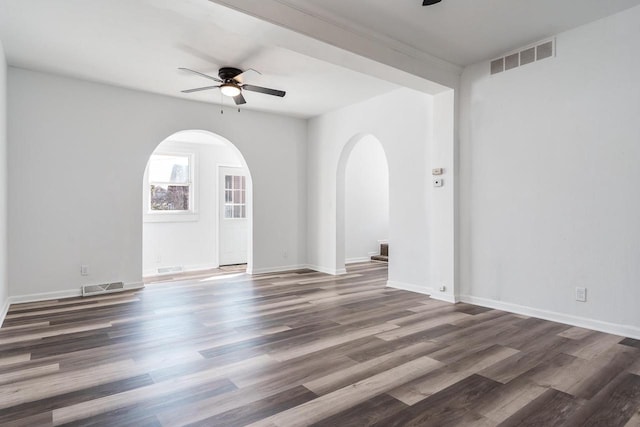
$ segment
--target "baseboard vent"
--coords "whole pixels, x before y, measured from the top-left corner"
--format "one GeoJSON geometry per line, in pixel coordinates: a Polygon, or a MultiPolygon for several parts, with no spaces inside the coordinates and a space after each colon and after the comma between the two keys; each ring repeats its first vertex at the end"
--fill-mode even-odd
{"type": "Polygon", "coordinates": [[[495,59],[490,62],[490,73],[493,75],[519,67],[531,63],[555,56],[555,39],[550,39],[530,45],[524,48],[519,49],[500,58],[495,59]]]}
{"type": "Polygon", "coordinates": [[[174,273],[179,272],[183,272],[183,267],[181,266],[173,266],[171,267],[161,267],[157,269],[158,274],[174,273]]]}
{"type": "Polygon", "coordinates": [[[82,296],[87,296],[103,294],[117,292],[125,291],[124,282],[115,282],[113,283],[102,284],[96,285],[85,285],[81,287],[82,291],[82,296]]]}

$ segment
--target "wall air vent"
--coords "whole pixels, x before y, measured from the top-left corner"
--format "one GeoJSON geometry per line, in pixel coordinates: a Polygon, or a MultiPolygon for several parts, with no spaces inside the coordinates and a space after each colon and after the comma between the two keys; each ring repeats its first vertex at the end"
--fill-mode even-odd
{"type": "Polygon", "coordinates": [[[181,266],[172,266],[170,267],[161,267],[157,268],[158,275],[159,274],[178,273],[183,271],[183,267],[181,266]]]}
{"type": "Polygon", "coordinates": [[[555,56],[555,39],[549,39],[526,47],[510,53],[500,58],[491,61],[490,66],[490,73],[493,75],[544,59],[555,56]]]}
{"type": "Polygon", "coordinates": [[[118,292],[124,291],[125,289],[123,282],[116,282],[112,283],[95,285],[86,285],[82,286],[82,296],[89,296],[109,293],[118,292]]]}

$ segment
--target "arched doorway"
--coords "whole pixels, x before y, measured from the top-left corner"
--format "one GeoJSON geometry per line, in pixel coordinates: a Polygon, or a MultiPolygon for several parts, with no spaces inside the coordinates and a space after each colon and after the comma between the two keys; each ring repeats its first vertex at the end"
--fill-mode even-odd
{"type": "Polygon", "coordinates": [[[345,272],[344,264],[369,260],[371,256],[379,253],[381,243],[388,243],[389,233],[389,171],[387,159],[383,146],[375,136],[368,134],[358,134],[349,140],[343,149],[338,165],[337,179],[336,224],[336,264],[338,272],[345,272]]]}
{"type": "Polygon", "coordinates": [[[143,178],[143,277],[211,269],[228,264],[247,264],[249,271],[252,267],[252,212],[252,180],[244,157],[230,141],[212,132],[200,130],[185,130],[173,134],[160,143],[150,157],[143,178]]]}

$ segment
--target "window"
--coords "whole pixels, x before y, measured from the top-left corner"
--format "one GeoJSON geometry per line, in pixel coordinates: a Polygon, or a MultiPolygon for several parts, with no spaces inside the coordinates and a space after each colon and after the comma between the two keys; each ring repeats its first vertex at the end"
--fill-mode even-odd
{"type": "Polygon", "coordinates": [[[187,212],[193,210],[192,156],[188,154],[155,154],[150,157],[149,166],[149,212],[187,212]]]}
{"type": "Polygon", "coordinates": [[[245,176],[225,175],[225,194],[224,219],[242,218],[246,218],[245,192],[245,176]]]}

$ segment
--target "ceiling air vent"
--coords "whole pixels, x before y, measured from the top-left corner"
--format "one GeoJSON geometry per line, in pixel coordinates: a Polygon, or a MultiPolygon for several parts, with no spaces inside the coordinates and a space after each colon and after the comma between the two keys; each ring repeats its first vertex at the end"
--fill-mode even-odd
{"type": "Polygon", "coordinates": [[[521,66],[555,56],[555,39],[546,40],[524,48],[506,55],[500,58],[491,61],[490,66],[490,71],[492,75],[516,68],[521,66]]]}

